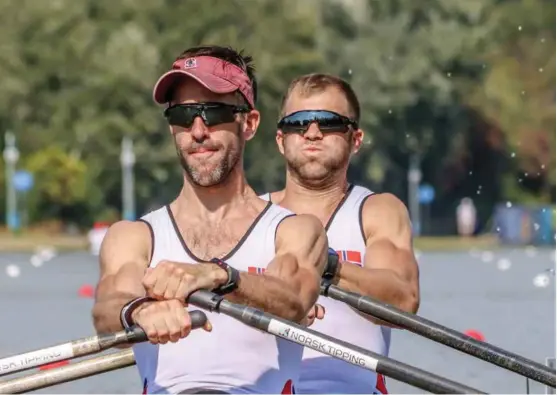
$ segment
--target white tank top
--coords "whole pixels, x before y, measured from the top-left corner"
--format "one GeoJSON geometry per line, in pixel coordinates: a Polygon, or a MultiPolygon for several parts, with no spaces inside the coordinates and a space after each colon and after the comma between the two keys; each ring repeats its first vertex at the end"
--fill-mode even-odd
{"type": "MultiPolygon", "coordinates": [[[[192,331],[188,337],[177,342],[163,345],[153,345],[147,342],[133,346],[138,369],[144,384],[144,393],[175,393],[194,388],[206,388],[232,393],[292,393],[292,384],[298,380],[303,347],[247,326],[226,315],[205,311],[214,329],[209,333],[200,329],[192,331]]],[[[269,203],[238,244],[223,260],[240,271],[262,272],[275,256],[275,235],[278,226],[283,219],[294,214],[284,208],[269,203]]],[[[153,249],[150,266],[154,268],[161,260],[195,263],[200,261],[188,248],[178,230],[170,209],[166,206],[142,216],[141,220],[148,223],[152,229],[153,249]]]]}
{"type": "MultiPolygon", "coordinates": [[[[305,347],[303,356],[302,367],[299,380],[296,384],[296,393],[320,394],[327,393],[357,394],[387,393],[384,378],[380,375],[305,347]]],[[[384,356],[388,355],[390,344],[390,328],[377,325],[365,319],[354,310],[345,304],[327,297],[320,296],[317,302],[326,308],[323,320],[316,320],[310,328],[384,356]]],[[[337,251],[341,260],[362,266],[366,248],[361,217],[364,201],[374,193],[364,187],[351,185],[326,226],[329,246],[337,251]]],[[[265,194],[260,197],[269,201],[270,194],[265,194]]]]}

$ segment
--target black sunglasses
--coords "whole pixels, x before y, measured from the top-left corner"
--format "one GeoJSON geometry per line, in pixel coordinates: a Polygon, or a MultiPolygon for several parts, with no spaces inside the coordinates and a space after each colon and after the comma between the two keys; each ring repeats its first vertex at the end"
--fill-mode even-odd
{"type": "Polygon", "coordinates": [[[350,130],[350,126],[358,130],[358,123],[355,121],[349,118],[334,112],[325,110],[303,110],[287,115],[278,122],[278,128],[282,130],[285,133],[305,133],[309,127],[311,123],[317,123],[321,132],[325,133],[330,132],[346,132],[350,130]]]}
{"type": "Polygon", "coordinates": [[[191,127],[196,117],[201,117],[204,123],[208,127],[235,121],[235,114],[249,112],[248,106],[239,106],[216,102],[203,102],[205,103],[181,104],[176,104],[165,109],[164,115],[170,125],[187,128],[191,127]]]}

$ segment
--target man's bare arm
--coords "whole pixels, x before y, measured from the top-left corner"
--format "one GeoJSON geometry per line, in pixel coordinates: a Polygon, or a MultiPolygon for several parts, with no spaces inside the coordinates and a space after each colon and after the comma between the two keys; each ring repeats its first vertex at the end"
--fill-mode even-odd
{"type": "Polygon", "coordinates": [[[120,313],[124,305],[133,299],[144,296],[145,292],[142,281],[150,254],[150,234],[147,225],[140,222],[120,221],[110,227],[102,243],[100,254],[100,279],[96,289],[95,302],[92,313],[95,328],[98,333],[108,333],[123,329],[120,320],[120,313]]]}
{"type": "Polygon", "coordinates": [[[240,276],[239,287],[225,298],[231,301],[252,306],[283,318],[297,322],[302,322],[318,298],[320,289],[320,280],[326,263],[328,245],[325,231],[318,218],[308,215],[298,215],[284,219],[277,230],[276,247],[276,255],[263,274],[254,274],[242,272],[240,276]]]}
{"type": "Polygon", "coordinates": [[[413,251],[411,225],[406,207],[398,198],[391,194],[386,193],[370,196],[364,204],[362,218],[366,242],[366,248],[364,268],[348,263],[342,263],[339,272],[339,287],[369,296],[395,306],[407,312],[416,313],[419,307],[419,270],[413,251]]]}

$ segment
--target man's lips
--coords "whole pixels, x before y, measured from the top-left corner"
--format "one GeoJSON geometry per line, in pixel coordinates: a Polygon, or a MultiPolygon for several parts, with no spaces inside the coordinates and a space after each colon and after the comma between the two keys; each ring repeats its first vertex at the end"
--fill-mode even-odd
{"type": "Polygon", "coordinates": [[[305,151],[313,152],[320,151],[321,149],[317,147],[313,146],[309,146],[302,149],[305,151]]]}
{"type": "Polygon", "coordinates": [[[212,153],[217,151],[217,149],[211,148],[206,148],[202,147],[192,150],[188,151],[191,155],[202,154],[212,153]]]}

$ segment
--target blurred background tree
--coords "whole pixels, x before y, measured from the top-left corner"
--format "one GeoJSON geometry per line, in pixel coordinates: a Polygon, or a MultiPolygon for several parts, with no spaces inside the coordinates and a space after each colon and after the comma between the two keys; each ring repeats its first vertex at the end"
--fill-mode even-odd
{"type": "MultiPolygon", "coordinates": [[[[437,195],[430,212],[439,232],[450,232],[454,227],[454,210],[462,196],[474,197],[482,226],[488,223],[496,203],[503,201],[555,203],[555,2],[543,0],[388,0],[236,0],[174,1],[53,0],[49,1],[24,0],[0,3],[3,22],[0,28],[0,128],[15,131],[22,157],[19,166],[34,172],[36,184],[29,198],[32,222],[40,222],[55,217],[87,228],[94,221],[109,217],[121,209],[120,141],[127,135],[135,142],[137,210],[139,215],[173,198],[181,186],[180,170],[161,109],[152,102],[152,85],[182,50],[193,45],[210,44],[230,45],[255,56],[262,124],[257,137],[248,144],[245,164],[248,178],[258,193],[282,187],[285,169],[274,142],[280,99],[291,79],[306,72],[326,72],[340,75],[354,84],[363,105],[362,126],[366,132],[366,147],[354,161],[350,174],[352,180],[376,190],[393,192],[407,202],[407,173],[411,158],[419,159],[424,181],[434,186],[437,195]]],[[[5,219],[3,203],[0,207],[1,219],[5,219]]]]}

